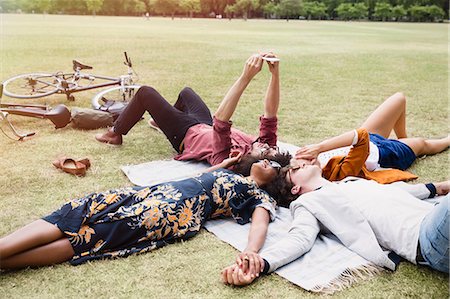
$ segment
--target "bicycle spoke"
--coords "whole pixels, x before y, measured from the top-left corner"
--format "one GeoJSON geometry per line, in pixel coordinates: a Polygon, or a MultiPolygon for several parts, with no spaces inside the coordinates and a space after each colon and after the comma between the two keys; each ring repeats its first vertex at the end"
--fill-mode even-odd
{"type": "Polygon", "coordinates": [[[50,86],[55,88],[56,87],[57,89],[58,85],[59,84],[55,84],[44,81],[37,79],[35,79],[35,81],[43,84],[47,84],[46,85],[45,87],[49,87],[50,86]]]}

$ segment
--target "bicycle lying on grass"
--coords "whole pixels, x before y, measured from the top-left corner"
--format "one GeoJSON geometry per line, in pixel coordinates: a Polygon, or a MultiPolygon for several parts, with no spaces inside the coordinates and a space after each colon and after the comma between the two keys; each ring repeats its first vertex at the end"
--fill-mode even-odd
{"type": "Polygon", "coordinates": [[[94,68],[84,64],[76,60],[73,60],[73,68],[74,72],[66,73],[62,72],[50,73],[33,73],[17,75],[4,81],[4,95],[15,98],[28,99],[40,98],[54,94],[65,94],[68,100],[73,101],[75,100],[73,93],[94,89],[117,85],[117,86],[104,90],[92,98],[92,105],[94,109],[102,109],[106,103],[119,102],[129,102],[137,90],[140,86],[134,84],[138,77],[133,68],[132,63],[126,52],[124,52],[125,58],[124,64],[128,67],[127,74],[118,77],[114,77],[91,74],[81,71],[94,68]]]}
{"type": "MultiPolygon", "coordinates": [[[[32,73],[15,76],[5,81],[0,87],[0,100],[2,95],[2,90],[4,95],[15,98],[28,99],[34,99],[56,94],[65,94],[68,100],[74,101],[75,99],[72,93],[105,87],[114,86],[101,91],[92,98],[92,105],[94,109],[110,112],[116,115],[117,111],[121,111],[126,104],[132,99],[135,93],[141,86],[134,84],[138,76],[133,69],[131,60],[125,51],[125,64],[128,69],[127,74],[117,77],[101,76],[82,72],[82,70],[93,68],[73,59],[73,73],[68,73],[58,72],[53,74],[47,73],[32,73]]],[[[8,119],[8,115],[12,114],[37,118],[48,119],[58,128],[65,127],[71,120],[71,116],[70,112],[66,106],[61,104],[52,109],[46,105],[28,104],[0,103],[0,124],[5,122],[12,132],[14,136],[20,140],[35,134],[34,132],[23,134],[19,133],[8,119]]],[[[9,136],[2,130],[5,135],[9,136]]]]}

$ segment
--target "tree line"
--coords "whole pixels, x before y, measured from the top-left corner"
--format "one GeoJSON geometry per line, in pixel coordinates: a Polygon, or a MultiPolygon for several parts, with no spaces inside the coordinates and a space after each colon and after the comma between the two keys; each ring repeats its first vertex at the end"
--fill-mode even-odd
{"type": "Polygon", "coordinates": [[[444,0],[300,0],[0,0],[0,12],[7,13],[17,12],[32,13],[112,15],[118,16],[137,15],[158,15],[175,17],[175,16],[198,17],[239,18],[253,18],[314,19],[365,20],[382,21],[395,21],[434,22],[448,19],[449,2],[444,0]]]}

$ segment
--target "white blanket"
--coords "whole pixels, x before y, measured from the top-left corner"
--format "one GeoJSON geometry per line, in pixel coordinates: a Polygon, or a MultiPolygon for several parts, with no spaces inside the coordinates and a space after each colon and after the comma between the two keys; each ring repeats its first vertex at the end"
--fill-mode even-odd
{"type": "MultiPolygon", "coordinates": [[[[348,249],[332,236],[321,235],[316,241],[312,249],[305,255],[293,262],[277,270],[276,273],[305,289],[311,291],[329,294],[349,286],[354,282],[371,277],[382,270],[348,249]]],[[[142,186],[152,185],[166,181],[183,179],[200,172],[209,166],[205,163],[176,161],[175,159],[166,161],[154,161],[137,165],[122,166],[122,169],[132,183],[142,186]]],[[[231,219],[209,220],[205,227],[216,236],[239,250],[243,250],[246,245],[249,227],[251,225],[240,225],[231,219]]],[[[267,238],[264,246],[270,246],[287,234],[292,219],[288,209],[279,207],[276,220],[270,224],[267,238]]],[[[294,153],[297,147],[283,143],[279,143],[280,148],[294,153]]]]}

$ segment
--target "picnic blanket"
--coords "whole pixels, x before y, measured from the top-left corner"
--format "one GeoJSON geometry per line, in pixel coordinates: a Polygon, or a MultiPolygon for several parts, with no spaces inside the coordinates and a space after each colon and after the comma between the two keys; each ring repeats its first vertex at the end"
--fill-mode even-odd
{"type": "MultiPolygon", "coordinates": [[[[348,249],[333,235],[319,235],[314,245],[310,251],[301,257],[287,265],[276,270],[275,272],[293,283],[309,291],[325,294],[330,294],[350,286],[355,282],[369,278],[384,270],[376,266],[348,249]]],[[[172,180],[180,180],[198,173],[210,166],[206,163],[187,161],[166,160],[164,161],[155,161],[134,165],[123,166],[122,170],[132,183],[141,186],[153,185],[162,182],[172,180]]],[[[250,224],[240,225],[231,219],[209,220],[204,227],[221,239],[241,251],[246,247],[250,224]]],[[[285,208],[278,208],[276,220],[269,225],[268,234],[263,248],[270,246],[286,236],[292,220],[289,210],[285,208]]],[[[279,147],[290,152],[295,152],[298,147],[288,144],[279,142],[279,147]]]]}
{"type": "MultiPolygon", "coordinates": [[[[193,161],[179,161],[171,159],[173,160],[153,161],[135,165],[130,165],[122,166],[121,169],[132,183],[139,186],[145,186],[152,185],[171,180],[180,180],[194,175],[202,171],[210,166],[209,163],[193,161]]],[[[287,143],[277,142],[280,149],[294,154],[299,147],[287,143]]],[[[323,153],[318,156],[319,161],[321,162],[329,159],[330,153],[332,154],[332,150],[328,152],[323,153]]],[[[334,155],[340,155],[345,154],[345,150],[339,149],[334,150],[334,155]]]]}

